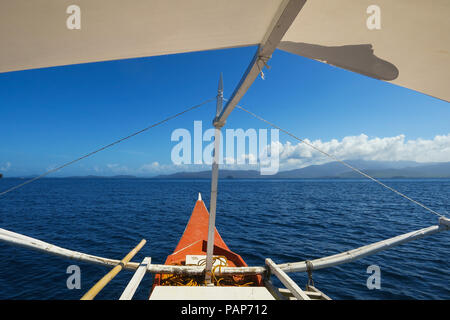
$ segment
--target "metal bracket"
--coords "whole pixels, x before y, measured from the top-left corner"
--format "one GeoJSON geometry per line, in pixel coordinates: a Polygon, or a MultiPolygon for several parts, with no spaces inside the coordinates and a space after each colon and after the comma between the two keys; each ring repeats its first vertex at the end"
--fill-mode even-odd
{"type": "Polygon", "coordinates": [[[314,280],[313,282],[312,272],[314,269],[314,267],[311,261],[309,260],[307,260],[305,261],[306,265],[306,270],[308,274],[308,278],[307,289],[310,286],[314,286],[314,280]]]}

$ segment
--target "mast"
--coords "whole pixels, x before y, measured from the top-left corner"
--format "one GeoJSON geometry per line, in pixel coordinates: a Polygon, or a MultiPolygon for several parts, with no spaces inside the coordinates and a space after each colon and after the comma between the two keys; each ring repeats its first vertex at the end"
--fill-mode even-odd
{"type": "Polygon", "coordinates": [[[215,226],[216,206],[217,198],[218,176],[221,136],[221,128],[224,125],[216,120],[222,111],[223,99],[223,78],[221,72],[218,88],[216,108],[216,117],[213,122],[215,128],[214,143],[214,154],[212,166],[211,194],[210,203],[209,220],[208,231],[207,250],[205,274],[205,280],[208,285],[212,285],[211,280],[211,274],[213,262],[213,252],[214,244],[215,226]]]}

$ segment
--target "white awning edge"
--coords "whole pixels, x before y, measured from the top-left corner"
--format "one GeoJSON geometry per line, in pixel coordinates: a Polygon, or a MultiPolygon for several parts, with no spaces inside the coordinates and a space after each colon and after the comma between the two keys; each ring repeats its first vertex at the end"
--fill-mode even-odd
{"type": "Polygon", "coordinates": [[[286,51],[407,88],[446,101],[450,101],[450,43],[448,33],[450,29],[450,1],[446,0],[423,1],[417,0],[344,0],[337,1],[314,0],[306,3],[300,14],[281,42],[279,48],[286,51]],[[379,29],[368,26],[375,13],[369,9],[373,6],[379,7],[379,29]]]}
{"type": "Polygon", "coordinates": [[[0,1],[0,73],[14,71],[113,60],[229,48],[256,45],[262,41],[266,31],[283,0],[195,0],[185,1],[163,0],[136,0],[125,2],[121,0],[77,0],[76,4],[80,9],[80,29],[68,29],[66,22],[71,15],[66,12],[67,8],[75,3],[70,0],[42,0],[36,1],[22,0],[0,1]]]}

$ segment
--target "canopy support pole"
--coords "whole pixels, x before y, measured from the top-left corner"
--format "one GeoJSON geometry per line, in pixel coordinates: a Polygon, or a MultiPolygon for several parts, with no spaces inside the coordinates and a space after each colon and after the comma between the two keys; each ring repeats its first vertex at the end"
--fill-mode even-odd
{"type": "MultiPolygon", "coordinates": [[[[213,254],[215,230],[216,205],[217,199],[218,177],[220,153],[221,133],[221,125],[218,123],[214,123],[215,128],[214,145],[214,154],[212,168],[211,191],[210,205],[208,230],[207,251],[205,273],[205,280],[208,285],[212,285],[211,279],[212,275],[213,258],[213,254]]],[[[216,116],[217,118],[222,110],[223,100],[223,79],[221,73],[218,88],[216,110],[216,116]]]]}
{"type": "Polygon", "coordinates": [[[207,250],[205,273],[205,280],[208,285],[211,285],[211,273],[213,262],[213,256],[217,192],[218,178],[218,166],[220,149],[221,129],[225,124],[226,120],[239,101],[245,94],[262,70],[282,39],[284,35],[289,28],[307,0],[284,0],[280,6],[258,48],[258,50],[231,98],[227,103],[226,107],[222,110],[223,98],[222,75],[220,79],[217,99],[216,116],[213,121],[215,129],[214,156],[212,168],[211,194],[210,205],[207,250]]]}
{"type": "Polygon", "coordinates": [[[285,34],[305,4],[306,0],[286,0],[282,2],[272,22],[259,46],[257,51],[238,85],[226,105],[224,109],[214,121],[214,125],[218,124],[222,127],[230,114],[261,72],[268,60],[269,60],[285,34]]]}

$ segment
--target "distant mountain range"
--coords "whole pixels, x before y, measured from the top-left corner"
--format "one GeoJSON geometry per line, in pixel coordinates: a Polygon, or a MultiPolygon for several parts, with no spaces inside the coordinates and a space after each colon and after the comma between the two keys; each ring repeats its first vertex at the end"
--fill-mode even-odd
{"type": "MultiPolygon", "coordinates": [[[[376,161],[354,160],[347,160],[346,163],[376,178],[450,178],[450,162],[428,163],[419,163],[411,161],[376,161]]],[[[222,179],[340,179],[361,178],[362,176],[349,168],[338,162],[331,162],[320,165],[312,165],[302,168],[279,172],[274,175],[261,175],[258,170],[229,170],[219,169],[219,177],[222,179]]],[[[206,171],[192,172],[181,172],[151,177],[153,179],[211,179],[211,170],[206,171]]],[[[99,176],[95,175],[88,175],[86,176],[72,176],[64,178],[91,179],[115,179],[140,178],[132,175],[99,176]]],[[[22,176],[17,178],[28,179],[36,176],[22,176]]]]}
{"type": "MultiPolygon", "coordinates": [[[[345,162],[375,178],[450,178],[450,162],[440,163],[420,163],[409,161],[378,161],[350,160],[345,162]]],[[[258,170],[219,170],[219,177],[223,179],[308,179],[331,178],[339,179],[358,178],[363,176],[338,162],[331,162],[320,165],[313,165],[298,169],[282,171],[274,175],[265,176],[260,174],[258,170]]],[[[192,172],[181,172],[172,174],[155,176],[154,179],[210,179],[212,171],[208,171],[192,172]]]]}

